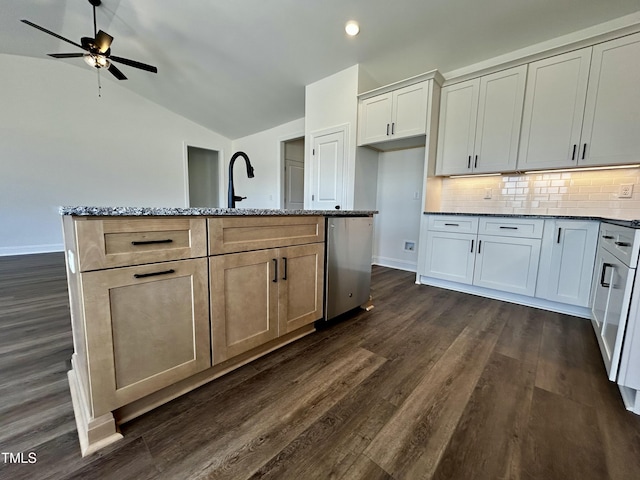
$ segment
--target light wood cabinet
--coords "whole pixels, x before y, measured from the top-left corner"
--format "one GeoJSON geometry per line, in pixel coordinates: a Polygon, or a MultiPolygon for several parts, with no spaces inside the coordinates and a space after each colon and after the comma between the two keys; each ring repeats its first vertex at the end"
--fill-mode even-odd
{"type": "Polygon", "coordinates": [[[361,100],[359,104],[358,123],[358,146],[367,145],[426,134],[428,95],[429,81],[423,81],[389,92],[361,100]]]}
{"type": "Polygon", "coordinates": [[[637,133],[640,129],[640,93],[637,86],[640,81],[640,34],[635,34],[572,52],[552,57],[530,64],[527,86],[518,164],[518,169],[526,170],[629,164],[639,162],[640,137],[637,133]]]}
{"type": "Polygon", "coordinates": [[[524,65],[442,88],[438,145],[436,163],[436,174],[441,175],[500,172],[514,170],[516,165],[525,87],[527,65],[524,65]]]}
{"type": "Polygon", "coordinates": [[[281,245],[281,247],[210,257],[211,340],[214,365],[258,347],[278,337],[294,331],[322,317],[324,266],[324,217],[278,217],[250,219],[226,218],[209,218],[211,251],[243,250],[253,247],[281,245]]]}
{"type": "Polygon", "coordinates": [[[591,221],[567,220],[545,220],[544,232],[542,242],[542,251],[538,276],[539,280],[537,284],[536,297],[577,306],[590,307],[591,278],[594,266],[598,236],[599,222],[591,221]]]}
{"type": "Polygon", "coordinates": [[[94,415],[101,415],[152,393],[210,367],[210,355],[207,294],[208,286],[206,258],[202,258],[82,273],[81,280],[85,300],[84,305],[87,362],[89,371],[89,384],[94,415]]]}

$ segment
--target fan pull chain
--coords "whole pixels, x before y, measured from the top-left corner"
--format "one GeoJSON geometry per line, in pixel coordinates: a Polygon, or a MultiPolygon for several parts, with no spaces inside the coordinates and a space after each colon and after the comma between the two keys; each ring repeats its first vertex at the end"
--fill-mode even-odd
{"type": "Polygon", "coordinates": [[[96,68],[97,72],[98,82],[98,97],[101,98],[101,84],[100,73],[100,69],[98,68],[96,68]]]}

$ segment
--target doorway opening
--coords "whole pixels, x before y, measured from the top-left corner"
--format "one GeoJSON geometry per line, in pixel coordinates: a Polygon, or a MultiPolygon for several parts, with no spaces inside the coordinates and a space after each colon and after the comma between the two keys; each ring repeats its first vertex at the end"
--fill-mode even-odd
{"type": "Polygon", "coordinates": [[[188,192],[189,200],[189,207],[204,207],[215,208],[220,207],[220,173],[219,152],[215,150],[211,150],[187,145],[188,192]]]}
{"type": "Polygon", "coordinates": [[[282,162],[284,170],[283,175],[283,189],[282,196],[284,209],[295,209],[302,210],[304,207],[304,148],[305,144],[304,137],[300,137],[282,142],[283,162],[282,162]]]}

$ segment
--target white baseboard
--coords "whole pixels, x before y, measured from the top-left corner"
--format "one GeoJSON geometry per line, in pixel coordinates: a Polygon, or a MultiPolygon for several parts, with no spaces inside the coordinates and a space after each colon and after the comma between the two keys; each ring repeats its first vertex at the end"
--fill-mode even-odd
{"type": "Polygon", "coordinates": [[[591,319],[591,312],[589,308],[570,305],[538,298],[506,292],[470,285],[462,284],[445,280],[420,275],[417,283],[456,291],[527,306],[587,319],[591,319]]]}
{"type": "Polygon", "coordinates": [[[44,245],[32,245],[16,247],[0,247],[0,256],[5,256],[22,255],[44,253],[57,252],[61,252],[65,250],[63,244],[46,244],[44,245]]]}
{"type": "Polygon", "coordinates": [[[373,256],[372,260],[372,264],[406,271],[415,272],[417,271],[417,262],[412,262],[404,260],[391,258],[387,257],[377,256],[373,256]]]}

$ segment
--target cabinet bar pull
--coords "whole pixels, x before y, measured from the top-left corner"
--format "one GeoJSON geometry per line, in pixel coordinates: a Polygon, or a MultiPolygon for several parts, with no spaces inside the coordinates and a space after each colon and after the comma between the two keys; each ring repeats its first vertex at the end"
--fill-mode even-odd
{"type": "Polygon", "coordinates": [[[602,236],[603,239],[607,239],[609,240],[614,238],[613,236],[605,235],[602,236]]]}
{"type": "Polygon", "coordinates": [[[469,155],[468,158],[468,167],[467,167],[468,169],[471,168],[471,155],[469,155]]]}
{"type": "Polygon", "coordinates": [[[171,269],[169,270],[163,271],[150,273],[140,274],[133,274],[134,278],[144,278],[154,276],[169,274],[175,273],[175,269],[171,269]]]}
{"type": "Polygon", "coordinates": [[[474,239],[472,239],[471,244],[470,254],[471,253],[473,253],[474,247],[474,239]]]}
{"type": "Polygon", "coordinates": [[[623,242],[617,241],[613,243],[618,246],[627,247],[631,246],[631,244],[627,242],[623,242]]]}
{"type": "Polygon", "coordinates": [[[284,273],[282,279],[283,280],[287,280],[287,257],[281,257],[283,258],[284,268],[284,273]]]}
{"type": "Polygon", "coordinates": [[[557,243],[560,244],[561,236],[561,230],[562,230],[560,226],[558,229],[557,243]]]}
{"type": "Polygon", "coordinates": [[[610,283],[605,283],[604,281],[607,267],[614,267],[614,265],[607,263],[603,263],[600,281],[600,285],[605,288],[609,288],[610,287],[610,283]]]}
{"type": "Polygon", "coordinates": [[[577,144],[574,144],[573,147],[572,160],[573,162],[575,159],[577,147],[577,144]]]}
{"type": "Polygon", "coordinates": [[[477,253],[480,254],[481,252],[481,242],[483,241],[479,240],[478,246],[478,250],[477,253]]]}
{"type": "Polygon", "coordinates": [[[273,260],[274,264],[274,277],[272,281],[272,282],[277,283],[278,279],[278,263],[277,259],[274,258],[273,260]]]}
{"type": "Polygon", "coordinates": [[[478,155],[475,155],[474,168],[477,168],[478,159],[478,155]]]}
{"type": "Polygon", "coordinates": [[[587,146],[586,142],[583,146],[583,149],[581,159],[584,160],[585,158],[586,150],[587,146]]]}
{"type": "Polygon", "coordinates": [[[519,227],[505,226],[501,226],[498,228],[503,229],[517,230],[518,228],[519,227]]]}
{"type": "Polygon", "coordinates": [[[387,124],[386,129],[386,134],[388,137],[389,133],[389,124],[387,124]]]}
{"type": "Polygon", "coordinates": [[[171,243],[174,241],[171,239],[164,239],[162,240],[157,240],[137,241],[132,241],[131,244],[133,245],[137,245],[158,244],[171,243]]]}
{"type": "Polygon", "coordinates": [[[394,134],[395,126],[395,122],[392,122],[391,127],[391,132],[392,136],[394,134]]]}
{"type": "Polygon", "coordinates": [[[455,227],[459,226],[459,224],[453,223],[446,223],[443,225],[448,226],[457,226],[455,227]]]}

